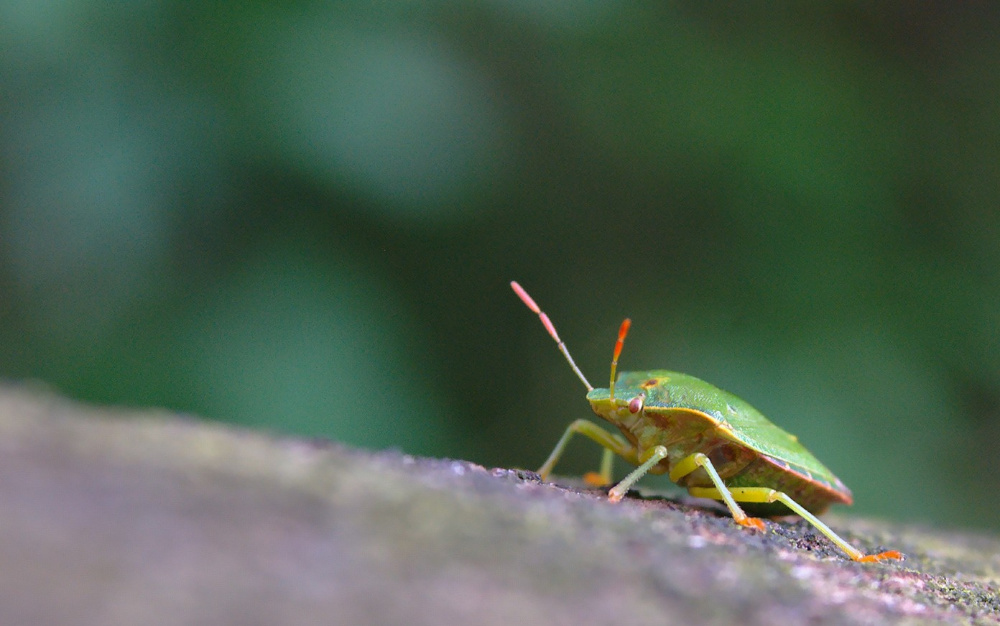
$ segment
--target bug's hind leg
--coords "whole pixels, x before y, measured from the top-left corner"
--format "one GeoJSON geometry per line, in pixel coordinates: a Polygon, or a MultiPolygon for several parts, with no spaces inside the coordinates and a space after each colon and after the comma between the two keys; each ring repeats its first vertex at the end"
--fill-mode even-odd
{"type": "MultiPolygon", "coordinates": [[[[902,559],[903,555],[899,552],[894,550],[868,555],[853,547],[838,535],[817,517],[799,504],[786,494],[782,492],[763,487],[736,487],[726,488],[737,501],[751,503],[767,503],[780,502],[811,524],[845,552],[849,556],[855,561],[864,562],[874,562],[890,559],[902,559]]],[[[689,488],[692,495],[717,499],[721,499],[720,490],[711,488],[689,488]]]]}
{"type": "Polygon", "coordinates": [[[598,479],[604,484],[609,484],[611,480],[611,454],[616,454],[634,463],[636,456],[636,449],[621,437],[610,433],[588,420],[578,419],[570,424],[545,462],[537,472],[543,480],[547,480],[573,434],[578,433],[585,436],[600,445],[606,450],[601,466],[601,471],[596,481],[593,477],[588,477],[586,481],[596,483],[598,479]]]}

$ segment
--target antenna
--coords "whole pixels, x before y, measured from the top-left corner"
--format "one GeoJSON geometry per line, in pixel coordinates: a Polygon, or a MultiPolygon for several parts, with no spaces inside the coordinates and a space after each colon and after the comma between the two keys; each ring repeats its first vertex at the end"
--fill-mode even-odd
{"type": "MultiPolygon", "coordinates": [[[[550,336],[555,340],[560,350],[570,365],[574,372],[587,388],[588,392],[594,389],[587,380],[575,363],[564,343],[560,338],[553,324],[547,315],[538,306],[531,297],[515,280],[510,283],[513,290],[531,311],[538,315],[550,336]]],[[[615,360],[621,350],[621,345],[624,339],[624,334],[620,330],[618,343],[616,345],[615,360]]],[[[627,333],[627,326],[623,325],[623,327],[627,333]]],[[[614,365],[612,371],[612,379],[614,374],[614,365]]]]}
{"type": "Polygon", "coordinates": [[[631,324],[631,320],[627,317],[622,323],[619,330],[617,340],[614,348],[613,357],[611,364],[611,368],[609,390],[609,396],[610,400],[614,401],[615,381],[618,359],[622,351],[625,339],[631,324]]]}

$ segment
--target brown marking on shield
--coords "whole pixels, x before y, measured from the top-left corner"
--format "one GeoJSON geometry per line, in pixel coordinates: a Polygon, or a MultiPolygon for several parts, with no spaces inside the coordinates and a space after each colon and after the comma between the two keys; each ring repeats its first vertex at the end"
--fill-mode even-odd
{"type": "Polygon", "coordinates": [[[758,457],[758,453],[741,445],[728,442],[720,442],[704,452],[711,462],[721,477],[731,476],[737,473],[753,460],[758,457]]]}

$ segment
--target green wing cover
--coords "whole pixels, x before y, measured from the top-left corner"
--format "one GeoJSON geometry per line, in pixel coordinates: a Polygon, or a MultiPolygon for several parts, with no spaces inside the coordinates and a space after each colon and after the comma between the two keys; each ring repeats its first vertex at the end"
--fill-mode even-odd
{"type": "Polygon", "coordinates": [[[622,372],[615,387],[642,389],[646,394],[645,407],[686,408],[703,413],[716,420],[728,424],[735,438],[749,447],[768,456],[786,462],[795,469],[809,473],[831,483],[840,483],[835,475],[827,468],[794,437],[774,424],[750,404],[735,395],[690,375],[666,370],[653,370],[641,372],[622,372]]]}

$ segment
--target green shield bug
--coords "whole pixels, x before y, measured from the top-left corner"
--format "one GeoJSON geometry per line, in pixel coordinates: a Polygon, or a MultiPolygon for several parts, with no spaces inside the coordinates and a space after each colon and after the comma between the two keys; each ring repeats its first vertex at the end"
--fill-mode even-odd
{"type": "Polygon", "coordinates": [[[754,513],[765,516],[797,514],[815,527],[855,561],[868,562],[904,558],[897,550],[867,555],[847,543],[817,517],[833,503],[852,504],[851,491],[792,435],[781,430],[744,400],[692,376],[665,370],[622,372],[616,381],[617,364],[631,321],[626,318],[621,325],[612,358],[609,388],[594,388],[578,368],[549,318],[517,282],[510,282],[514,292],[539,318],[588,392],[586,398],[597,415],[618,428],[621,434],[611,433],[583,418],[571,423],[538,473],[546,481],[572,435],[578,432],[605,448],[599,479],[604,484],[610,484],[612,454],[638,467],[608,491],[611,502],[618,502],[643,475],[668,473],[670,479],[695,496],[723,500],[738,525],[762,531],[766,528],[760,519],[748,516],[738,502],[754,513]]]}

